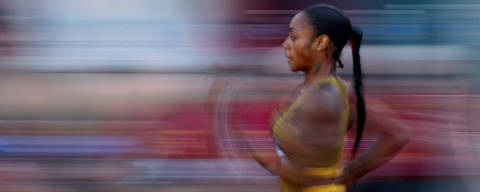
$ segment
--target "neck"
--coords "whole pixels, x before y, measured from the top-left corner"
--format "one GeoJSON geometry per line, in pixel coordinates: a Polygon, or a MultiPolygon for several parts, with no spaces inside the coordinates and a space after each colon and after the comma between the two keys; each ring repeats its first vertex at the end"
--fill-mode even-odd
{"type": "Polygon", "coordinates": [[[336,72],[335,68],[336,70],[335,63],[336,65],[336,60],[330,59],[329,60],[315,63],[312,68],[308,69],[310,70],[305,71],[305,85],[309,85],[315,82],[320,79],[324,78],[329,75],[335,74],[336,72]]]}

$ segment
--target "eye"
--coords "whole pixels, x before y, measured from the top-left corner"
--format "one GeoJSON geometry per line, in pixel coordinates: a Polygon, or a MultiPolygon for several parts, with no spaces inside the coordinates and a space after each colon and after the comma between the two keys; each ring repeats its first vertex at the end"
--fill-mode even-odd
{"type": "Polygon", "coordinates": [[[290,37],[292,41],[294,41],[296,37],[295,36],[294,34],[291,34],[290,37]]]}

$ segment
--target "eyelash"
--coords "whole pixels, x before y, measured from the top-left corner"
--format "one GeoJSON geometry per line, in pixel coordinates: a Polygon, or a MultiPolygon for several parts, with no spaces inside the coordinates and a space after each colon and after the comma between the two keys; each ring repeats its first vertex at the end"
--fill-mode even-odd
{"type": "Polygon", "coordinates": [[[292,34],[290,34],[290,37],[293,42],[295,40],[295,36],[292,34]]]}

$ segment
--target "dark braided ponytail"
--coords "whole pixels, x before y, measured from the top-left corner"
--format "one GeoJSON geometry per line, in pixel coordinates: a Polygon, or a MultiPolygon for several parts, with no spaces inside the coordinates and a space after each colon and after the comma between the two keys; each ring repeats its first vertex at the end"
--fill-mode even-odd
{"type": "Polygon", "coordinates": [[[353,62],[353,71],[354,87],[356,96],[357,104],[357,128],[356,135],[352,152],[352,159],[355,155],[361,140],[365,122],[366,116],[365,102],[364,99],[363,94],[362,73],[360,61],[360,56],[359,51],[362,39],[362,32],[360,28],[352,26],[350,36],[350,41],[352,50],[353,62]]]}

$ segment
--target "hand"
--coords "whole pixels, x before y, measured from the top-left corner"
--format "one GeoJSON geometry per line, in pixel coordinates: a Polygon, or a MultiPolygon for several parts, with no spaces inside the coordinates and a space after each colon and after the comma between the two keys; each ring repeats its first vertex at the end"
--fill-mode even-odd
{"type": "Polygon", "coordinates": [[[335,178],[334,183],[340,185],[346,185],[346,186],[351,184],[355,182],[355,180],[350,173],[350,170],[347,170],[347,169],[346,165],[345,167],[341,169],[341,171],[340,175],[335,178]]]}

